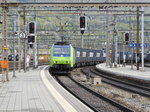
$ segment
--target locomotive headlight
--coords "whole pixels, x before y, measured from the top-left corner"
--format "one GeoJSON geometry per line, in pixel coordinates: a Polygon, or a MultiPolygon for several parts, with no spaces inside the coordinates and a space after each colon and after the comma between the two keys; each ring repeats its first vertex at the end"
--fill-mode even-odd
{"type": "Polygon", "coordinates": [[[54,63],[57,63],[57,61],[54,61],[54,63]]]}
{"type": "Polygon", "coordinates": [[[66,61],[66,63],[71,63],[68,61],[66,61]]]}

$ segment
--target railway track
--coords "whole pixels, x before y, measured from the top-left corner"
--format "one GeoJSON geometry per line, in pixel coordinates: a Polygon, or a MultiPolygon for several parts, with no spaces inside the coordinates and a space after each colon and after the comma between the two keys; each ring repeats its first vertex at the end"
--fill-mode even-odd
{"type": "Polygon", "coordinates": [[[134,111],[125,106],[110,99],[90,89],[76,81],[70,77],[68,76],[59,76],[55,75],[56,80],[65,88],[75,96],[83,102],[92,109],[96,112],[132,112],[134,111]]]}
{"type": "Polygon", "coordinates": [[[128,82],[124,81],[111,77],[104,74],[100,73],[94,69],[94,67],[90,68],[81,70],[83,71],[83,73],[87,74],[87,73],[91,75],[97,75],[102,77],[102,82],[104,82],[108,84],[110,84],[117,87],[121,88],[121,89],[136,93],[137,94],[144,95],[142,96],[150,97],[150,88],[148,87],[146,87],[138,85],[128,82]]]}

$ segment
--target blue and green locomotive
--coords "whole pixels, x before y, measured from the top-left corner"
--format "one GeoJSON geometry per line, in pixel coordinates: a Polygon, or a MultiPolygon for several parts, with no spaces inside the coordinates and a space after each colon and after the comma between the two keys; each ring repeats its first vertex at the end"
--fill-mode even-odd
{"type": "Polygon", "coordinates": [[[103,50],[93,50],[89,49],[75,48],[70,44],[69,44],[65,42],[58,42],[53,45],[52,46],[50,50],[50,72],[59,73],[65,73],[69,71],[75,67],[79,67],[88,65],[92,65],[97,64],[101,62],[103,62],[105,61],[104,52],[103,50]]]}
{"type": "Polygon", "coordinates": [[[50,71],[53,72],[63,72],[71,70],[74,66],[75,62],[74,57],[74,49],[71,44],[69,44],[65,42],[66,43],[58,42],[56,44],[52,45],[51,49],[50,50],[50,71]]]}

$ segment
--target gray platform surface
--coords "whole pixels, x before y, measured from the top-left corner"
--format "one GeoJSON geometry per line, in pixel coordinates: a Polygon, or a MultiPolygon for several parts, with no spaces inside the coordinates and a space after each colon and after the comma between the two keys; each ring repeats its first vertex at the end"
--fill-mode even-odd
{"type": "Polygon", "coordinates": [[[124,68],[121,64],[119,68],[119,65],[117,65],[117,68],[113,67],[112,68],[108,67],[106,67],[106,63],[104,63],[96,65],[97,68],[102,70],[105,71],[112,73],[114,73],[119,75],[131,77],[144,80],[149,81],[150,81],[150,68],[148,67],[144,67],[144,71],[141,70],[141,66],[139,71],[138,69],[137,71],[136,66],[133,66],[133,69],[131,69],[131,65],[126,65],[124,68]]]}
{"type": "MultiPolygon", "coordinates": [[[[43,80],[40,74],[41,74],[41,69],[37,69],[35,70],[29,71],[25,73],[24,72],[18,73],[16,73],[17,78],[13,78],[8,82],[3,83],[5,84],[1,84],[0,91],[0,112],[65,112],[65,109],[63,109],[62,105],[57,101],[47,88],[45,84],[44,85],[43,80]]],[[[83,111],[84,112],[90,109],[84,110],[85,109],[87,109],[83,106],[84,108],[83,111]]],[[[70,112],[74,112],[71,110],[67,111],[70,112]]],[[[77,105],[76,103],[75,105],[77,105]]]]}

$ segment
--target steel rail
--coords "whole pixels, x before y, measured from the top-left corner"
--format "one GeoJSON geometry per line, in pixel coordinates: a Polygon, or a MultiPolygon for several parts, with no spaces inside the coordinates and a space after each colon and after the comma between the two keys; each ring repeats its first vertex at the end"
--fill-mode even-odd
{"type": "MultiPolygon", "coordinates": [[[[114,106],[119,108],[121,110],[127,112],[125,111],[131,112],[135,111],[117,102],[113,101],[113,100],[98,93],[85,86],[77,81],[70,77],[69,76],[70,80],[71,80],[75,83],[82,88],[86,90],[86,91],[91,93],[97,97],[100,97],[98,98],[102,99],[107,102],[114,106]]],[[[76,97],[88,106],[96,112],[98,112],[97,108],[96,110],[97,106],[96,108],[93,106],[89,104],[87,103],[89,102],[85,101],[81,98],[68,88],[67,88],[63,82],[61,82],[61,80],[57,77],[60,77],[55,75],[57,81],[66,89],[70,92],[76,97]]]]}
{"type": "Polygon", "coordinates": [[[140,94],[144,96],[150,97],[150,88],[138,85],[128,82],[117,79],[106,75],[100,73],[95,69],[90,69],[90,73],[91,72],[102,77],[103,77],[102,81],[109,84],[116,86],[122,89],[124,89],[128,91],[134,92],[135,93],[140,94]]]}
{"type": "Polygon", "coordinates": [[[61,81],[56,74],[55,77],[54,77],[61,86],[63,87],[77,98],[86,105],[90,108],[95,112],[98,112],[98,110],[94,108],[94,107],[90,105],[85,101],[80,98],[81,97],[77,97],[79,96],[77,95],[68,88],[64,85],[66,84],[62,84],[64,83],[62,82],[61,81]]]}
{"type": "Polygon", "coordinates": [[[84,7],[97,7],[101,8],[112,7],[150,7],[150,2],[136,2],[138,3],[132,2],[123,2],[125,3],[121,2],[123,3],[117,2],[119,3],[97,3],[95,2],[91,3],[93,2],[89,3],[66,3],[62,2],[61,4],[61,2],[57,3],[51,2],[42,2],[44,3],[38,2],[30,2],[26,3],[0,3],[0,7],[65,7],[63,8],[72,7],[76,8],[81,7],[81,8],[84,7]]]}

